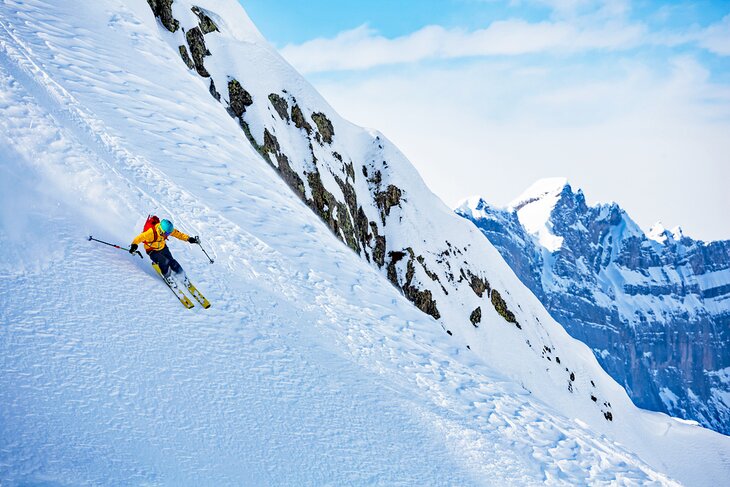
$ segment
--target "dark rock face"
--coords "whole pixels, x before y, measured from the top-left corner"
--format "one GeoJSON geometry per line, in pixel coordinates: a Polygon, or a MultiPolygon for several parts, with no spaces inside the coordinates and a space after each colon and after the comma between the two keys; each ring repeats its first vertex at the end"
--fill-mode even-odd
{"type": "Polygon", "coordinates": [[[334,135],[334,128],[331,121],[322,113],[314,113],[312,117],[324,142],[328,144],[332,143],[334,135]]]}
{"type": "Polygon", "coordinates": [[[501,315],[507,322],[515,324],[518,328],[522,328],[517,321],[515,316],[513,312],[509,310],[506,303],[499,292],[496,290],[492,290],[491,295],[491,301],[497,313],[501,315]]]}
{"type": "Polygon", "coordinates": [[[234,79],[231,79],[228,84],[229,100],[229,112],[235,117],[242,117],[246,110],[246,107],[253,104],[253,100],[249,92],[244,89],[238,80],[234,79]]]}
{"type": "Polygon", "coordinates": [[[486,292],[489,297],[491,290],[489,282],[482,278],[472,274],[468,271],[469,277],[469,282],[470,286],[476,295],[481,298],[484,294],[486,292]]]}
{"type": "Polygon", "coordinates": [[[290,120],[289,112],[288,103],[284,98],[275,93],[269,94],[269,100],[281,119],[288,121],[290,120]]]}
{"type": "Polygon", "coordinates": [[[400,204],[400,200],[402,196],[402,191],[397,187],[393,185],[388,185],[387,190],[377,193],[375,197],[376,203],[382,211],[382,220],[385,221],[385,218],[390,215],[391,208],[400,204]]]}
{"type": "Polygon", "coordinates": [[[195,6],[190,10],[198,16],[199,20],[199,26],[203,34],[207,34],[213,32],[220,32],[217,26],[203,9],[199,7],[195,6]]]}
{"type": "Polygon", "coordinates": [[[460,208],[457,212],[474,223],[499,251],[520,279],[542,302],[551,314],[573,336],[590,346],[604,369],[625,388],[634,402],[640,407],[698,421],[704,426],[730,434],[730,405],[723,399],[730,389],[730,301],[730,241],[706,243],[666,232],[657,241],[649,239],[616,204],[588,207],[581,191],[574,193],[568,184],[560,192],[549,219],[552,234],[563,239],[560,249],[550,252],[519,223],[518,212],[491,208],[483,201],[468,210],[460,208]]]}
{"type": "Polygon", "coordinates": [[[470,320],[472,324],[473,324],[476,328],[481,321],[482,314],[481,316],[481,307],[477,307],[471,314],[470,316],[470,320]]]}
{"type": "Polygon", "coordinates": [[[186,47],[184,45],[180,45],[179,48],[180,55],[183,61],[188,67],[189,69],[193,69],[196,67],[195,66],[187,51],[186,47]]]}
{"type": "Polygon", "coordinates": [[[147,0],[148,3],[154,14],[160,21],[167,30],[174,33],[179,29],[179,22],[174,17],[172,13],[172,5],[174,0],[147,0]]]}
{"type": "Polygon", "coordinates": [[[291,118],[297,128],[306,130],[307,134],[311,134],[313,129],[312,129],[311,125],[307,122],[299,105],[295,104],[292,108],[291,118]]]}
{"type": "Polygon", "coordinates": [[[211,78],[209,88],[209,92],[219,103],[221,100],[221,96],[219,92],[217,90],[214,82],[211,78]]]}
{"type": "Polygon", "coordinates": [[[212,53],[210,53],[206,46],[203,33],[198,27],[194,27],[186,32],[186,38],[194,62],[195,68],[199,75],[206,78],[210,76],[204,65],[204,58],[212,53]]]}

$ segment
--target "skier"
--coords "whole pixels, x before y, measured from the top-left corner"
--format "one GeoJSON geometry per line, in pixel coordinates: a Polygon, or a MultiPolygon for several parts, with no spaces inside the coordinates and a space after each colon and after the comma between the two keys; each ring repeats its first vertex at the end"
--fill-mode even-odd
{"type": "Polygon", "coordinates": [[[190,284],[186,275],[180,264],[175,260],[166,244],[166,240],[171,236],[190,243],[195,244],[200,242],[197,237],[192,237],[174,228],[173,224],[170,220],[164,219],[158,222],[148,219],[148,224],[144,225],[146,229],[133,240],[129,250],[130,254],[136,252],[139,243],[144,243],[145,250],[152,261],[158,265],[163,278],[170,283],[173,272],[181,277],[185,286],[189,286],[190,284]]]}

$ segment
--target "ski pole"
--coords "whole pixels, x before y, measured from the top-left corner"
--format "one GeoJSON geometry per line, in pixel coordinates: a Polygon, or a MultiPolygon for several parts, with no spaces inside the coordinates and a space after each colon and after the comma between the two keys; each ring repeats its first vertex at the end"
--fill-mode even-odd
{"type": "Polygon", "coordinates": [[[209,263],[212,264],[214,263],[214,260],[210,258],[210,257],[203,247],[202,248],[202,244],[200,244],[200,239],[197,235],[195,238],[197,239],[197,243],[200,247],[201,249],[209,260],[209,263]]]}
{"type": "MultiPolygon", "coordinates": [[[[121,246],[93,238],[94,237],[90,236],[88,238],[89,241],[93,241],[101,243],[115,248],[129,252],[129,249],[121,247],[121,246]]],[[[136,254],[142,259],[144,258],[140,252],[139,251],[135,251],[136,254]]]]}

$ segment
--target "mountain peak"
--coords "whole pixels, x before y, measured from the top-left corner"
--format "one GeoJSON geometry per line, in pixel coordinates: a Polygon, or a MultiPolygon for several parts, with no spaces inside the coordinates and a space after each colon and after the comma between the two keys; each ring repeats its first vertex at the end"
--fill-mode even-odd
{"type": "Polygon", "coordinates": [[[490,205],[481,197],[477,195],[474,195],[459,201],[456,207],[456,211],[461,213],[465,213],[469,214],[482,212],[486,208],[490,205]]]}
{"type": "Polygon", "coordinates": [[[553,210],[564,194],[572,194],[572,190],[566,178],[546,178],[537,181],[510,204],[509,208],[516,212],[521,223],[529,233],[536,235],[543,246],[552,252],[556,251],[562,246],[563,238],[552,234],[550,219],[553,210]]]}
{"type": "Polygon", "coordinates": [[[534,183],[518,197],[508,205],[512,209],[519,211],[522,207],[540,200],[556,198],[566,190],[573,192],[566,177],[553,177],[551,178],[544,178],[539,180],[534,183]]]}
{"type": "Polygon", "coordinates": [[[671,233],[666,229],[661,221],[657,221],[649,230],[646,234],[647,238],[662,244],[666,242],[667,238],[671,237],[671,233]]]}
{"type": "Polygon", "coordinates": [[[672,229],[668,229],[663,225],[661,221],[657,221],[646,234],[647,238],[662,244],[666,243],[669,240],[680,241],[684,236],[681,226],[676,226],[672,229]]]}

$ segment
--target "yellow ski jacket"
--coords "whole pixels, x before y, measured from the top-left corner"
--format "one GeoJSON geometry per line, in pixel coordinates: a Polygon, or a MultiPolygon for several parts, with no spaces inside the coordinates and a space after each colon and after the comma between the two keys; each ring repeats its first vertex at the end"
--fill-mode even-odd
{"type": "Polygon", "coordinates": [[[154,232],[152,228],[139,234],[132,242],[134,244],[144,243],[145,252],[158,251],[164,249],[166,245],[166,239],[172,236],[176,238],[187,242],[190,237],[186,234],[175,229],[173,231],[170,235],[164,236],[161,228],[161,224],[159,223],[155,225],[154,232]],[[155,234],[157,235],[157,239],[155,241],[155,234]]]}

